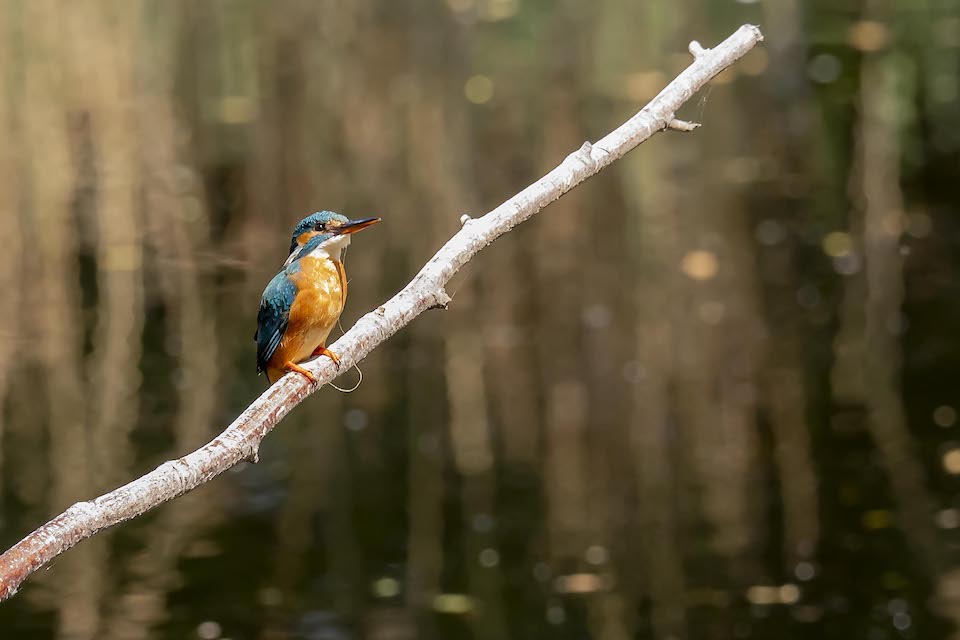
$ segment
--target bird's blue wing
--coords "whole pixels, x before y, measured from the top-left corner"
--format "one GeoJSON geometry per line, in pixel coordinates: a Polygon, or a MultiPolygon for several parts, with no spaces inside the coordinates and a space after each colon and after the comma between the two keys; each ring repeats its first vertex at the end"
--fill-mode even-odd
{"type": "Polygon", "coordinates": [[[258,325],[254,338],[257,344],[257,373],[263,372],[266,368],[268,362],[276,350],[286,330],[289,320],[289,316],[297,291],[295,284],[290,280],[285,269],[279,273],[272,279],[263,292],[257,319],[258,325]]]}

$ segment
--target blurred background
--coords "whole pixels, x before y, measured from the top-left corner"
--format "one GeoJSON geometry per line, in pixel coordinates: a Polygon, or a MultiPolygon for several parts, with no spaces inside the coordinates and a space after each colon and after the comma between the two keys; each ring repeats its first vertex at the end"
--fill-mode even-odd
{"type": "Polygon", "coordinates": [[[481,253],[451,285],[451,309],[426,313],[363,361],[364,383],[352,394],[324,389],[297,408],[262,445],[260,465],[243,465],[194,492],[81,544],[38,573],[0,611],[0,636],[19,639],[676,638],[951,638],[960,618],[960,340],[960,195],[960,1],[612,0],[115,1],[92,3],[4,0],[0,9],[0,541],[5,548],[76,500],[94,497],[210,440],[266,387],[255,374],[253,333],[260,292],[284,260],[293,224],[321,208],[385,221],[357,238],[344,260],[352,283],[343,328],[401,288],[458,227],[461,214],[481,215],[632,114],[689,63],[688,41],[713,45],[747,21],[761,25],[767,40],[687,104],[679,116],[705,124],[693,134],[662,133],[481,253]]]}

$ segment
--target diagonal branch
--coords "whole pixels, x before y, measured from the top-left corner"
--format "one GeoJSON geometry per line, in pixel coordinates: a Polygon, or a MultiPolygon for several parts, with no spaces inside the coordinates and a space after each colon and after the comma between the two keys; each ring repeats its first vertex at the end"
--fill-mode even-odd
{"type": "MultiPolygon", "coordinates": [[[[479,219],[462,218],[462,227],[428,262],[404,289],[382,306],[364,316],[331,347],[340,357],[343,372],[428,308],[445,307],[450,300],[443,287],[457,271],[487,245],[658,132],[667,129],[690,131],[697,125],[675,119],[674,112],[710,80],[754,47],[764,37],[756,26],[744,25],[713,50],[691,42],[694,62],[653,99],[646,107],[596,143],[585,143],[548,174],[479,219]]],[[[0,600],[11,597],[30,574],[74,545],[101,530],[137,516],[208,481],[243,460],[256,460],[261,440],[292,409],[317,389],[302,376],[289,373],[266,391],[214,440],[184,457],[164,463],[155,470],[119,488],[90,501],[77,503],[0,555],[0,600]]],[[[329,359],[321,358],[304,365],[324,384],[339,375],[329,359]]]]}

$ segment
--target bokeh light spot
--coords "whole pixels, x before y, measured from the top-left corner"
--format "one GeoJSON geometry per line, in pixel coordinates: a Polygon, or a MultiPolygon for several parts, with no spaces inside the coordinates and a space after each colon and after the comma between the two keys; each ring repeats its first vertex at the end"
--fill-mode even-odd
{"type": "Polygon", "coordinates": [[[584,324],[590,328],[599,330],[607,328],[611,324],[613,317],[613,312],[608,306],[601,304],[594,304],[587,307],[583,310],[582,317],[584,324]]]}
{"type": "Polygon", "coordinates": [[[893,615],[893,624],[897,630],[902,632],[906,630],[910,627],[911,623],[911,619],[908,613],[902,612],[898,612],[893,615]]]}
{"type": "Polygon", "coordinates": [[[816,570],[813,564],[807,561],[802,561],[797,563],[794,569],[794,575],[801,581],[809,581],[815,576],[816,570]]]}
{"type": "Polygon", "coordinates": [[[206,621],[199,624],[196,630],[197,636],[203,640],[215,640],[221,636],[222,630],[220,624],[214,621],[206,621]]]}
{"type": "Polygon", "coordinates": [[[469,78],[466,82],[464,88],[464,94],[468,101],[478,105],[485,104],[492,99],[494,92],[494,83],[490,77],[482,74],[477,74],[469,78]]]}
{"type": "Polygon", "coordinates": [[[602,576],[591,573],[576,573],[563,576],[558,576],[554,582],[554,587],[557,592],[561,593],[576,594],[591,593],[603,590],[607,587],[606,581],[602,576]]]}
{"type": "Polygon", "coordinates": [[[960,527],[960,510],[953,508],[939,510],[935,516],[935,521],[937,526],[942,529],[955,529],[960,527]]]}
{"type": "Polygon", "coordinates": [[[484,20],[492,22],[508,19],[516,15],[519,9],[519,0],[483,0],[480,6],[480,17],[484,20]]]}
{"type": "Polygon", "coordinates": [[[758,223],[755,232],[755,237],[760,244],[767,246],[773,246],[783,241],[786,237],[787,233],[785,228],[780,222],[771,219],[767,219],[758,223]]]}
{"type": "Polygon", "coordinates": [[[546,614],[546,618],[549,623],[555,625],[561,625],[566,619],[565,611],[561,605],[552,605],[547,608],[546,614]]]}
{"type": "Polygon", "coordinates": [[[852,251],[852,241],[848,233],[840,231],[834,231],[823,237],[822,244],[822,248],[825,254],[834,258],[847,255],[852,251]]]}
{"type": "Polygon", "coordinates": [[[604,564],[608,561],[609,555],[608,550],[603,545],[592,545],[586,550],[585,555],[587,562],[593,565],[599,565],[604,564]]]}
{"type": "Polygon", "coordinates": [[[716,276],[719,268],[718,260],[715,254],[709,251],[703,250],[697,250],[687,253],[684,257],[681,264],[681,269],[686,275],[692,279],[702,281],[709,280],[716,276]]]}
{"type": "Polygon", "coordinates": [[[218,111],[219,118],[222,123],[230,125],[241,125],[249,123],[257,117],[256,103],[249,96],[227,96],[220,100],[218,111]]]}
{"type": "Polygon", "coordinates": [[[794,604],[799,601],[801,593],[799,587],[795,584],[787,583],[780,586],[770,585],[755,585],[748,588],[745,595],[747,599],[751,604],[761,606],[766,606],[778,604],[794,604]]]}
{"type": "Polygon", "coordinates": [[[539,562],[534,565],[532,572],[535,579],[541,582],[545,582],[552,577],[552,570],[548,564],[543,562],[539,562]]]}
{"type": "Polygon", "coordinates": [[[800,588],[795,584],[788,583],[781,586],[778,593],[780,602],[784,604],[794,604],[799,601],[800,595],[800,588]]]}
{"type": "Polygon", "coordinates": [[[443,593],[435,596],[433,600],[433,606],[434,610],[441,613],[454,614],[465,614],[471,612],[474,608],[474,603],[471,597],[463,594],[449,593],[443,593]]]}
{"type": "Polygon", "coordinates": [[[838,57],[834,55],[826,53],[822,53],[813,57],[808,64],[807,68],[807,72],[810,78],[814,81],[821,84],[828,84],[838,80],[842,70],[842,65],[838,57]]]}
{"type": "Polygon", "coordinates": [[[358,432],[366,428],[368,421],[367,413],[361,409],[351,409],[346,411],[343,418],[344,424],[349,431],[358,432]]]}
{"type": "Polygon", "coordinates": [[[832,262],[834,270],[838,273],[844,275],[851,275],[860,271],[861,265],[860,257],[857,253],[851,252],[833,258],[832,262]]]}
{"type": "Polygon", "coordinates": [[[486,568],[491,568],[497,566],[499,563],[499,553],[494,548],[486,548],[481,551],[478,556],[478,560],[481,565],[486,568]]]}
{"type": "Polygon", "coordinates": [[[848,34],[848,41],[852,47],[864,52],[875,52],[883,49],[887,44],[890,37],[890,33],[888,27],[884,24],[880,22],[869,20],[861,20],[851,25],[848,34]]]}
{"type": "Polygon", "coordinates": [[[484,513],[476,514],[472,520],[474,532],[482,533],[489,533],[493,528],[494,520],[491,515],[484,513]]]}
{"type": "Polygon", "coordinates": [[[746,597],[748,601],[755,605],[769,605],[776,604],[779,600],[779,590],[776,586],[762,585],[755,585],[748,588],[746,592],[746,597]]]}
{"type": "Polygon", "coordinates": [[[371,591],[374,596],[378,598],[391,598],[400,594],[400,583],[395,579],[391,577],[381,577],[373,582],[371,586],[371,591]]]}
{"type": "Polygon", "coordinates": [[[942,464],[945,471],[952,475],[956,475],[960,474],[960,448],[950,448],[942,455],[942,464]]]}
{"type": "Polygon", "coordinates": [[[953,407],[946,405],[942,405],[935,408],[933,412],[933,420],[936,425],[945,428],[953,426],[956,422],[957,418],[957,412],[953,407]]]}

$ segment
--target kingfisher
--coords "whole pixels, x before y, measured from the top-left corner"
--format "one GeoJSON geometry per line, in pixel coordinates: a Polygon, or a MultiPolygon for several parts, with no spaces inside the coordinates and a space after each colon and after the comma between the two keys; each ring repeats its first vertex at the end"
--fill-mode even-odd
{"type": "Polygon", "coordinates": [[[288,257],[279,273],[270,281],[262,294],[254,339],[257,345],[257,373],[265,372],[271,385],[288,371],[296,371],[316,384],[316,377],[298,364],[314,356],[328,356],[339,367],[339,357],[324,345],[343,310],[347,294],[347,279],[341,258],[343,250],[350,244],[352,234],[379,222],[381,218],[366,218],[353,220],[332,211],[320,211],[301,220],[294,229],[288,257]]]}

